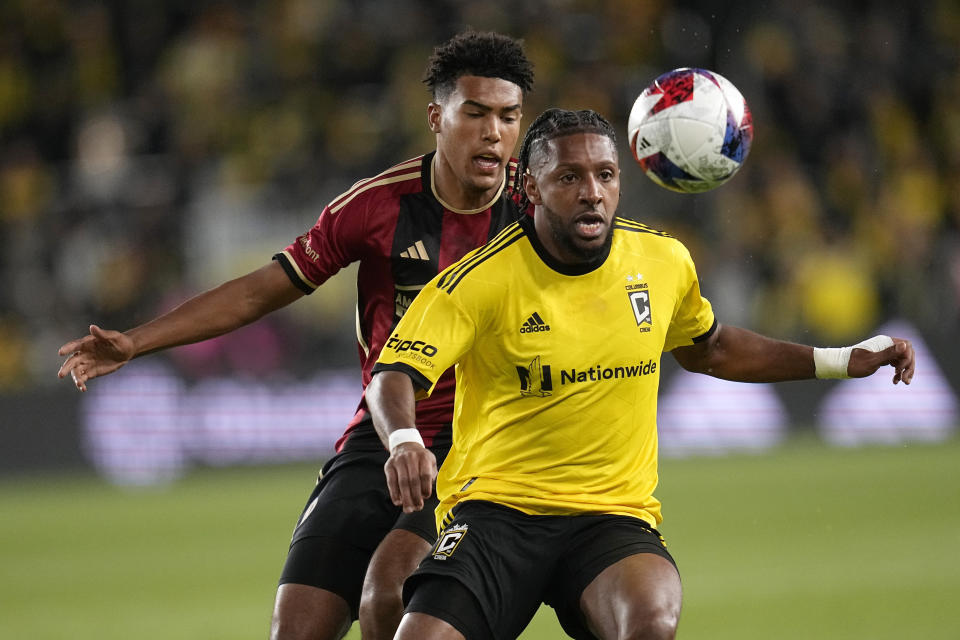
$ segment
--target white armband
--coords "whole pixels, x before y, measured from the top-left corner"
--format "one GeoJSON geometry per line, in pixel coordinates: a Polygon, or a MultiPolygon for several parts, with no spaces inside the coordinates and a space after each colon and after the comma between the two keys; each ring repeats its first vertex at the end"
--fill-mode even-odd
{"type": "Polygon", "coordinates": [[[888,335],[878,335],[851,346],[839,348],[813,348],[813,355],[815,366],[816,377],[820,379],[844,379],[849,378],[848,367],[851,354],[853,349],[858,348],[874,352],[878,352],[893,346],[894,342],[888,335]]]}
{"type": "Polygon", "coordinates": [[[425,446],[418,428],[401,428],[390,433],[388,439],[388,449],[392,452],[394,448],[401,444],[412,442],[425,446]]]}

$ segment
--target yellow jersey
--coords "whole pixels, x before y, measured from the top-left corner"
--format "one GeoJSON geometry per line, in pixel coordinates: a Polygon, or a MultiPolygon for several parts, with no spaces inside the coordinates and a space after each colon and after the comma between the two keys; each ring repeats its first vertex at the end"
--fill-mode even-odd
{"type": "Polygon", "coordinates": [[[680,241],[633,221],[616,217],[610,253],[592,264],[574,267],[557,262],[538,241],[531,218],[526,216],[440,274],[419,293],[384,347],[374,371],[400,370],[410,375],[424,398],[448,366],[457,367],[452,447],[437,476],[438,522],[458,503],[467,500],[491,501],[534,515],[606,513],[639,517],[654,526],[661,522],[660,502],[652,495],[658,482],[656,414],[661,353],[707,338],[717,327],[711,305],[701,294],[693,260],[680,241]]]}

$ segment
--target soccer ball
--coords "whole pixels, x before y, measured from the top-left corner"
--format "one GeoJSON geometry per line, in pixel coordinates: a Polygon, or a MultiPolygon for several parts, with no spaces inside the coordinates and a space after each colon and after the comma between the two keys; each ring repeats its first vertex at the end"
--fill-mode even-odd
{"type": "Polygon", "coordinates": [[[628,120],[628,137],[632,154],[648,177],[662,187],[682,193],[699,193],[715,188],[729,180],[738,170],[748,155],[753,137],[752,118],[747,103],[737,88],[727,79],[712,71],[695,68],[681,68],[663,74],[654,80],[635,101],[628,120]]]}

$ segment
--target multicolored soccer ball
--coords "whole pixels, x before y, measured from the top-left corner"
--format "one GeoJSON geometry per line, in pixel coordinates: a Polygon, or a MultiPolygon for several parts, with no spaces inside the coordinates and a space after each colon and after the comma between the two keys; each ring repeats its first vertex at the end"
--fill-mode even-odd
{"type": "Polygon", "coordinates": [[[628,137],[632,154],[648,177],[661,186],[674,191],[686,193],[700,193],[717,187],[729,180],[740,168],[748,155],[753,137],[752,118],[747,103],[738,89],[727,79],[712,71],[695,68],[681,68],[666,73],[655,79],[635,101],[628,122],[628,137]]]}

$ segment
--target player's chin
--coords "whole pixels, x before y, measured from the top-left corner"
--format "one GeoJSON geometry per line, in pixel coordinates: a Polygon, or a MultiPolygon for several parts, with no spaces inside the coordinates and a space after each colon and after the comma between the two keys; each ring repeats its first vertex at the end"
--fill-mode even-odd
{"type": "Polygon", "coordinates": [[[470,175],[470,184],[478,191],[487,191],[499,187],[502,182],[503,176],[503,171],[497,171],[492,172],[484,171],[473,171],[470,175]]]}
{"type": "Polygon", "coordinates": [[[570,243],[580,258],[587,261],[591,261],[605,255],[608,250],[611,240],[611,230],[608,224],[603,224],[598,227],[587,229],[575,229],[570,235],[570,243]]]}
{"type": "Polygon", "coordinates": [[[574,253],[583,261],[589,262],[601,257],[606,253],[607,247],[606,238],[602,236],[600,237],[587,240],[582,238],[576,237],[573,238],[572,247],[574,253]]]}

